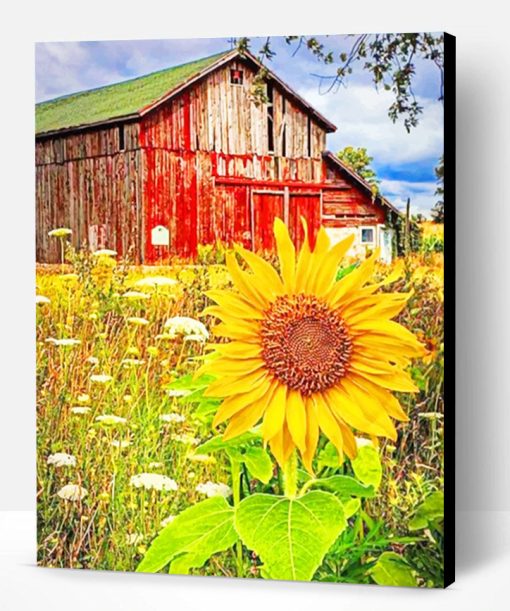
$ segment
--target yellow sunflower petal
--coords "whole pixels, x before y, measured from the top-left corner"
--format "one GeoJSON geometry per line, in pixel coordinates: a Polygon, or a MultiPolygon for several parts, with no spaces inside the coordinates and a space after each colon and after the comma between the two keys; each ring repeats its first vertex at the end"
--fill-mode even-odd
{"type": "Polygon", "coordinates": [[[307,223],[301,218],[304,232],[304,239],[298,257],[296,271],[296,293],[304,292],[310,271],[311,259],[311,252],[309,242],[307,223]]]}
{"type": "Polygon", "coordinates": [[[335,244],[328,252],[324,254],[321,260],[317,262],[317,273],[314,277],[313,286],[314,293],[319,297],[325,296],[331,289],[336,279],[339,266],[345,255],[351,247],[354,240],[355,235],[351,235],[343,240],[335,244]]]}
{"type": "Polygon", "coordinates": [[[286,420],[289,431],[295,444],[302,453],[306,450],[306,433],[307,421],[304,403],[301,393],[295,390],[289,390],[287,395],[286,416],[286,420]]]}
{"type": "Polygon", "coordinates": [[[226,255],[226,265],[229,272],[236,287],[244,298],[251,302],[255,303],[259,307],[265,309],[269,302],[263,292],[262,294],[254,287],[249,274],[241,270],[233,254],[228,252],[226,255]]]}
{"type": "Polygon", "coordinates": [[[210,361],[206,366],[206,370],[213,375],[218,376],[223,376],[244,375],[252,373],[265,367],[265,363],[261,358],[243,359],[239,359],[221,356],[220,357],[210,361]]]}
{"type": "Polygon", "coordinates": [[[264,411],[266,402],[264,399],[260,399],[233,416],[223,435],[223,439],[226,441],[244,433],[255,426],[262,416],[264,411]]]}
{"type": "Polygon", "coordinates": [[[243,394],[248,389],[253,389],[261,385],[267,377],[267,372],[264,370],[258,370],[254,372],[244,375],[226,377],[223,377],[212,382],[204,392],[204,396],[215,397],[225,397],[237,394],[243,394]]]}
{"type": "Polygon", "coordinates": [[[273,394],[265,412],[262,429],[262,435],[265,440],[269,440],[275,436],[278,431],[282,429],[285,419],[286,398],[287,394],[287,388],[282,385],[278,385],[278,386],[273,394]]]}
{"type": "Polygon", "coordinates": [[[260,356],[262,352],[262,346],[259,344],[252,344],[240,341],[233,341],[228,343],[209,344],[209,346],[215,349],[217,353],[238,359],[249,359],[260,356]]]}
{"type": "Polygon", "coordinates": [[[229,291],[218,289],[214,290],[206,291],[206,295],[220,306],[228,311],[233,315],[239,317],[244,317],[250,319],[263,319],[264,315],[262,310],[252,303],[248,303],[241,295],[237,295],[229,291]]]}
{"type": "Polygon", "coordinates": [[[379,375],[362,372],[359,373],[360,376],[386,389],[394,391],[414,393],[419,392],[419,390],[407,373],[400,371],[393,374],[379,375]]]}
{"type": "Polygon", "coordinates": [[[276,385],[266,377],[260,385],[242,394],[232,395],[225,398],[219,408],[214,417],[212,425],[214,428],[234,415],[252,404],[260,400],[264,400],[267,405],[276,385]]]}
{"type": "Polygon", "coordinates": [[[306,447],[304,452],[301,452],[303,463],[308,472],[313,475],[312,461],[316,451],[319,437],[319,425],[316,412],[317,410],[314,403],[311,399],[306,399],[305,403],[307,423],[306,432],[306,447]]]}
{"type": "Polygon", "coordinates": [[[281,219],[277,217],[274,222],[274,232],[280,264],[281,274],[284,286],[288,293],[292,293],[295,287],[296,265],[296,254],[295,247],[289,235],[288,228],[281,219]]]}
{"type": "Polygon", "coordinates": [[[357,446],[355,438],[353,433],[351,429],[344,423],[340,421],[339,425],[342,432],[343,440],[343,444],[344,450],[348,457],[351,459],[355,458],[357,454],[357,446]]]}
{"type": "Polygon", "coordinates": [[[280,295],[284,292],[284,288],[280,278],[274,267],[259,256],[241,246],[236,246],[236,250],[246,262],[252,270],[256,276],[263,279],[266,290],[271,291],[273,295],[280,295]]]}
{"type": "Polygon", "coordinates": [[[341,462],[343,459],[343,438],[341,430],[337,420],[333,415],[324,397],[321,393],[317,393],[312,397],[317,407],[317,413],[319,426],[326,436],[336,448],[338,452],[341,462]]]}
{"type": "Polygon", "coordinates": [[[214,335],[218,337],[222,337],[251,343],[258,343],[260,340],[260,336],[258,330],[258,326],[253,325],[249,327],[236,325],[234,324],[228,325],[223,322],[216,325],[211,329],[214,335]]]}
{"type": "Polygon", "coordinates": [[[342,301],[345,297],[350,295],[350,292],[359,288],[365,284],[373,273],[376,262],[380,252],[377,249],[369,258],[364,261],[354,270],[334,285],[327,299],[331,307],[335,308],[341,305],[342,301]]]}

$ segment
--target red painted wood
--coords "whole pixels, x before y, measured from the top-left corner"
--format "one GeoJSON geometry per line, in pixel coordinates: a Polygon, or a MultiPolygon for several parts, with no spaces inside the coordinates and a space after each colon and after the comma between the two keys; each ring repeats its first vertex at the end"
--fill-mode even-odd
{"type": "Polygon", "coordinates": [[[302,245],[304,238],[304,232],[301,220],[301,216],[307,221],[310,246],[313,250],[315,246],[316,236],[321,223],[321,204],[320,195],[313,195],[294,193],[289,193],[289,225],[290,233],[298,248],[302,245]]]}
{"type": "Polygon", "coordinates": [[[284,194],[271,194],[259,192],[252,192],[253,218],[253,249],[256,251],[275,251],[275,243],[273,231],[273,225],[276,217],[284,219],[284,194]]]}

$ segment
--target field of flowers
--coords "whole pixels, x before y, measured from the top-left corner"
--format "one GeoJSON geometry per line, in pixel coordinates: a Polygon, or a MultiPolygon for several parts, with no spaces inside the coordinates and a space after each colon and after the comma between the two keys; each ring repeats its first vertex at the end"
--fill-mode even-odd
{"type": "MultiPolygon", "coordinates": [[[[240,516],[236,517],[237,532],[214,521],[219,512],[227,514],[246,499],[288,493],[287,474],[262,441],[259,427],[225,441],[220,435],[225,425],[211,426],[222,400],[206,392],[214,378],[208,373],[195,373],[207,359],[217,322],[208,293],[233,286],[222,247],[202,248],[198,262],[139,268],[118,259],[113,251],[75,253],[66,246],[65,264],[37,267],[37,445],[38,561],[43,566],[134,571],[141,570],[228,576],[290,578],[273,567],[282,561],[264,542],[246,532],[240,516]]],[[[443,483],[443,254],[431,249],[395,260],[391,266],[375,265],[374,281],[393,280],[378,291],[412,292],[397,320],[425,346],[425,355],[412,360],[410,371],[417,393],[396,393],[410,420],[396,423],[398,436],[392,440],[356,432],[357,457],[340,456],[335,446],[321,433],[313,460],[313,475],[300,462],[294,471],[296,498],[330,498],[342,509],[342,528],[332,525],[314,561],[297,558],[295,578],[329,581],[436,587],[443,585],[442,495],[443,483]]],[[[356,270],[359,262],[348,260],[337,271],[340,282],[356,270]]]]}

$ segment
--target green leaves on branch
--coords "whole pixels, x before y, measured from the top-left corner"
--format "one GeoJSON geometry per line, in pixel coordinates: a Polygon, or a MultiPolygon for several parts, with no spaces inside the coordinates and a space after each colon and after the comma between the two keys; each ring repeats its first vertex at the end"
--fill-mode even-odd
{"type": "Polygon", "coordinates": [[[375,491],[373,485],[366,485],[349,476],[338,475],[316,480],[312,485],[316,487],[322,488],[334,493],[343,499],[348,499],[349,497],[372,498],[375,496],[375,491]]]}
{"type": "Polygon", "coordinates": [[[236,511],[235,524],[242,541],[248,548],[254,550],[263,562],[262,575],[267,578],[289,580],[310,580],[321,563],[328,550],[347,524],[342,503],[332,494],[320,491],[313,491],[300,498],[292,499],[263,494],[256,494],[245,499],[240,503],[236,511]]]}
{"type": "Polygon", "coordinates": [[[170,563],[170,573],[187,574],[191,568],[199,568],[215,553],[228,549],[239,539],[234,526],[234,510],[223,497],[213,497],[190,507],[177,516],[155,539],[136,570],[140,572],[157,572],[170,563]]]}
{"type": "Polygon", "coordinates": [[[370,570],[370,574],[373,580],[379,585],[410,587],[417,587],[417,581],[410,566],[403,557],[393,552],[384,552],[378,559],[376,563],[370,570]]]}

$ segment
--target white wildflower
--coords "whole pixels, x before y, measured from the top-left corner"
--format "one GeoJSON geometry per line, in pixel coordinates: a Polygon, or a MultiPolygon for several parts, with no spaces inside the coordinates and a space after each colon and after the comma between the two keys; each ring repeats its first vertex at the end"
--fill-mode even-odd
{"type": "Polygon", "coordinates": [[[126,367],[133,366],[140,366],[144,364],[145,364],[145,360],[141,359],[133,358],[126,358],[121,361],[122,365],[126,367]]]}
{"type": "Polygon", "coordinates": [[[149,469],[156,469],[161,468],[164,466],[162,462],[150,462],[148,466],[149,469]]]}
{"type": "Polygon", "coordinates": [[[130,533],[126,535],[126,543],[129,545],[137,545],[142,542],[143,542],[144,538],[143,534],[137,533],[130,533]]]}
{"type": "Polygon", "coordinates": [[[174,286],[178,284],[178,281],[173,278],[166,277],[160,276],[152,276],[150,277],[146,277],[139,280],[134,283],[134,286],[141,287],[155,287],[174,286]]]}
{"type": "Polygon", "coordinates": [[[182,423],[186,420],[185,416],[177,413],[170,413],[168,414],[162,414],[159,416],[160,420],[166,423],[182,423]]]}
{"type": "Polygon", "coordinates": [[[78,394],[77,401],[80,403],[86,403],[90,401],[90,396],[87,394],[80,394],[79,396],[78,394]]]}
{"type": "Polygon", "coordinates": [[[127,440],[117,440],[115,439],[111,441],[111,445],[114,447],[121,449],[127,448],[131,445],[131,441],[127,440]]]}
{"type": "Polygon", "coordinates": [[[373,444],[371,440],[366,438],[359,437],[355,437],[356,444],[358,448],[360,448],[366,446],[373,446],[373,444]]]}
{"type": "Polygon", "coordinates": [[[177,317],[168,318],[163,327],[167,330],[168,335],[175,337],[180,336],[200,336],[204,338],[204,341],[210,337],[206,327],[201,321],[188,317],[175,316],[177,317]]]}
{"type": "Polygon", "coordinates": [[[188,389],[169,389],[166,391],[169,397],[183,397],[188,395],[192,392],[188,389]]]}
{"type": "Polygon", "coordinates": [[[74,406],[70,408],[70,413],[81,415],[89,413],[91,411],[91,407],[87,406],[74,406]]]}
{"type": "Polygon", "coordinates": [[[172,435],[172,440],[177,441],[186,445],[197,445],[200,443],[200,439],[194,437],[187,433],[184,433],[180,434],[176,434],[172,435]]]}
{"type": "Polygon", "coordinates": [[[49,298],[42,295],[36,295],[35,300],[36,304],[40,305],[41,304],[47,304],[51,303],[51,300],[49,298]]]}
{"type": "Polygon", "coordinates": [[[90,376],[90,381],[96,383],[105,384],[113,380],[112,376],[105,374],[94,374],[90,376]]]}
{"type": "Polygon", "coordinates": [[[62,499],[75,502],[83,499],[87,496],[88,492],[87,490],[79,485],[75,484],[67,484],[60,489],[56,494],[62,499]]]}
{"type": "Polygon", "coordinates": [[[99,364],[99,360],[97,357],[91,356],[86,359],[86,362],[94,366],[98,364],[99,364]]]}
{"type": "Polygon", "coordinates": [[[204,343],[208,340],[205,336],[198,334],[191,334],[189,335],[185,335],[184,337],[184,341],[193,342],[204,343]]]}
{"type": "Polygon", "coordinates": [[[215,483],[211,481],[207,481],[206,483],[201,483],[196,486],[195,490],[200,493],[206,495],[207,497],[222,496],[226,498],[232,494],[232,489],[228,485],[221,483],[215,483]]]}
{"type": "Polygon", "coordinates": [[[141,473],[131,477],[130,482],[131,485],[137,488],[153,489],[161,491],[174,491],[178,490],[178,484],[172,479],[164,475],[152,473],[141,473]]]}
{"type": "Polygon", "coordinates": [[[64,346],[62,347],[75,346],[81,344],[81,340],[72,338],[62,338],[58,339],[49,337],[51,338],[46,338],[46,342],[51,343],[56,346],[64,346]]]}
{"type": "Polygon", "coordinates": [[[76,459],[73,455],[61,452],[49,455],[47,459],[47,465],[53,465],[56,467],[72,466],[76,466],[76,459]]]}
{"type": "Polygon", "coordinates": [[[114,250],[108,249],[100,249],[93,252],[93,256],[101,257],[102,256],[116,257],[118,253],[114,250]]]}
{"type": "Polygon", "coordinates": [[[126,418],[118,416],[111,414],[101,415],[96,417],[95,420],[100,423],[108,426],[109,425],[124,424],[128,421],[126,418]]]}
{"type": "Polygon", "coordinates": [[[138,291],[134,291],[130,290],[132,291],[128,291],[121,295],[123,298],[128,299],[135,300],[140,299],[144,300],[146,299],[150,299],[150,295],[149,294],[138,291]]]}

